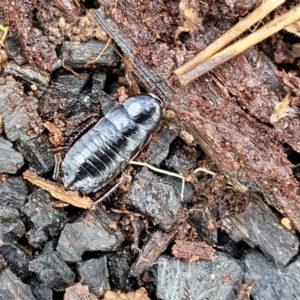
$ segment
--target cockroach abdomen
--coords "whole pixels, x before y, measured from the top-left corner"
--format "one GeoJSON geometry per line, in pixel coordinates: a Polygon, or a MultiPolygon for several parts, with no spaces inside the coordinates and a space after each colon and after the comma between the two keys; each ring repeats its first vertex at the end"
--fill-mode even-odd
{"type": "Polygon", "coordinates": [[[123,105],[120,104],[113,108],[90,130],[79,139],[67,153],[62,163],[63,179],[64,185],[66,189],[77,190],[84,194],[95,192],[107,184],[119,174],[136,154],[156,129],[161,118],[161,107],[159,101],[151,95],[147,94],[143,94],[133,96],[125,100],[123,105]]]}

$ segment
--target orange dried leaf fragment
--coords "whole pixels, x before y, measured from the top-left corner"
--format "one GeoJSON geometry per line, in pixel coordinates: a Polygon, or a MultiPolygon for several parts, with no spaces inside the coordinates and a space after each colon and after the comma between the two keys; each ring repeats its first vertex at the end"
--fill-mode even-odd
{"type": "Polygon", "coordinates": [[[65,141],[62,131],[57,125],[48,121],[47,121],[43,123],[43,125],[49,132],[49,140],[52,145],[54,145],[54,147],[58,147],[64,145],[65,141]]]}

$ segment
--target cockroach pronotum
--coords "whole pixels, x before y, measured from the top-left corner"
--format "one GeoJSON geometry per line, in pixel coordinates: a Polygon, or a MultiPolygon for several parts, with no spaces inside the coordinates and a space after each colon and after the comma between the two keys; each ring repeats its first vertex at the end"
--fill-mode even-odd
{"type": "Polygon", "coordinates": [[[62,163],[63,179],[65,188],[71,190],[76,190],[84,195],[96,192],[107,184],[121,173],[130,160],[134,158],[148,140],[152,133],[156,130],[162,115],[161,105],[158,99],[152,94],[139,94],[126,99],[123,104],[119,104],[113,108],[90,130],[81,137],[72,147],[66,155],[62,163]]]}

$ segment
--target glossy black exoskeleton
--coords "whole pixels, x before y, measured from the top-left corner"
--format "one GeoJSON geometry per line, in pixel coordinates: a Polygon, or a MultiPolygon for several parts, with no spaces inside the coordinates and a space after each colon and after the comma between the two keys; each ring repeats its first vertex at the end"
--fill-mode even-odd
{"type": "Polygon", "coordinates": [[[126,99],[123,105],[119,104],[108,112],[96,125],[79,139],[67,153],[62,163],[63,179],[65,188],[71,190],[76,190],[85,195],[97,191],[107,184],[119,174],[126,166],[129,162],[141,149],[150,136],[156,129],[161,118],[161,106],[158,100],[153,96],[149,94],[139,94],[126,99]]]}

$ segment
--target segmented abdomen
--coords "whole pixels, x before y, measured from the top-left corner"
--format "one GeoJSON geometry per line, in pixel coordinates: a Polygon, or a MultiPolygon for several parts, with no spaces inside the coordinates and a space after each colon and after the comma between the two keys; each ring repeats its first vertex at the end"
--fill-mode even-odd
{"type": "Polygon", "coordinates": [[[146,94],[142,94],[128,98],[123,105],[118,105],[111,110],[90,130],[79,139],[69,151],[63,161],[62,168],[64,175],[63,180],[66,189],[77,190],[84,194],[88,194],[97,191],[118,175],[135,155],[140,149],[143,144],[155,130],[161,118],[161,108],[156,98],[146,94]]]}

